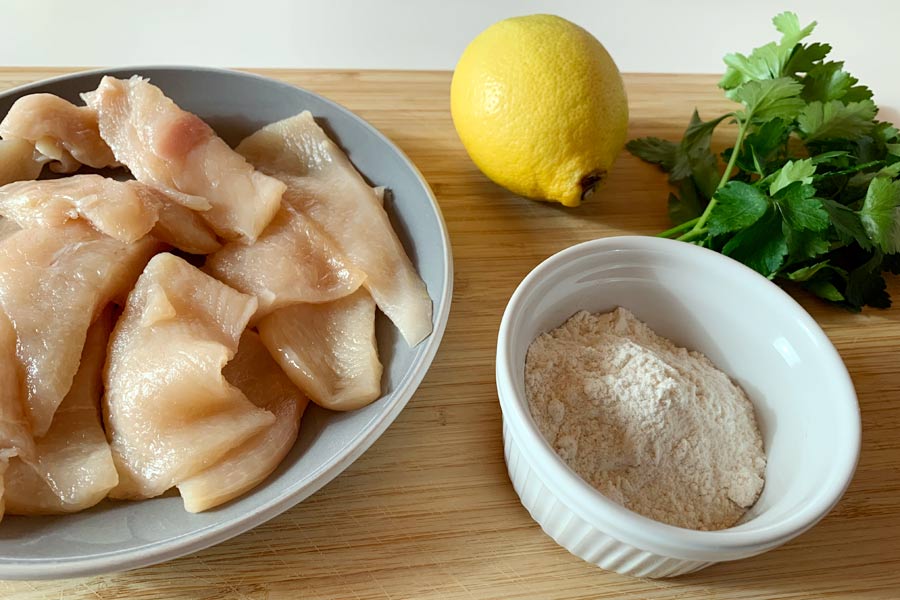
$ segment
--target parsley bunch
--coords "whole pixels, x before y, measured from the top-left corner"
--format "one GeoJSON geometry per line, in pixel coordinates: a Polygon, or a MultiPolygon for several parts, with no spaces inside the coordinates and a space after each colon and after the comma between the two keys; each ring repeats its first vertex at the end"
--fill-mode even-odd
{"type": "Polygon", "coordinates": [[[889,307],[890,302],[882,272],[900,273],[900,136],[893,125],[875,120],[877,109],[870,90],[843,69],[843,62],[826,60],[832,47],[821,43],[800,43],[811,33],[816,23],[801,28],[797,15],[786,11],[772,20],[782,39],[755,49],[749,56],[730,54],[723,59],[728,67],[719,84],[727,97],[742,105],[738,110],[704,122],[695,111],[680,143],[651,137],[632,140],[626,146],[633,155],[662,167],[677,192],[669,195],[669,215],[676,226],[658,235],[694,243],[720,252],[742,262],[770,279],[795,282],[820,297],[856,310],[864,306],[889,307]],[[720,156],[727,164],[721,173],[718,158],[709,148],[714,129],[728,118],[738,125],[736,141],[720,156]]]}

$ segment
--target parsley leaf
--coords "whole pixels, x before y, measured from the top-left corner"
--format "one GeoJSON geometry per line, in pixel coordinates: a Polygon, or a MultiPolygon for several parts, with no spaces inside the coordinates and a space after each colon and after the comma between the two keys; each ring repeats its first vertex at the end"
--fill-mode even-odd
{"type": "Polygon", "coordinates": [[[711,137],[717,125],[732,114],[728,113],[710,121],[703,121],[695,109],[680,144],[654,137],[638,138],[627,143],[625,148],[637,157],[654,164],[658,164],[664,171],[669,173],[670,184],[679,185],[684,179],[693,178],[695,189],[703,197],[704,201],[712,196],[718,184],[720,177],[718,160],[710,149],[711,137]]]}
{"type": "Polygon", "coordinates": [[[775,118],[764,123],[755,131],[749,134],[744,141],[743,150],[738,157],[736,163],[741,169],[763,175],[764,172],[768,172],[771,164],[776,162],[783,163],[782,154],[785,149],[790,132],[790,124],[783,119],[775,118]]]}
{"type": "Polygon", "coordinates": [[[685,178],[689,176],[693,177],[698,190],[707,198],[711,197],[715,191],[720,178],[718,162],[715,156],[710,149],[711,137],[717,125],[731,114],[726,114],[710,121],[702,121],[697,111],[695,110],[687,128],[676,156],[676,163],[672,171],[672,177],[676,180],[685,178]]]}
{"type": "Polygon", "coordinates": [[[823,261],[818,263],[800,268],[786,274],[786,277],[792,281],[796,281],[801,282],[810,280],[822,270],[833,268],[828,261],[823,261]]]}
{"type": "Polygon", "coordinates": [[[795,262],[817,257],[827,252],[831,249],[831,245],[822,232],[805,229],[793,229],[785,222],[783,232],[787,243],[788,249],[789,262],[795,262]]]}
{"type": "Polygon", "coordinates": [[[727,90],[733,90],[748,81],[770,79],[780,76],[782,69],[782,63],[786,64],[789,57],[778,46],[774,41],[754,50],[749,57],[739,53],[728,54],[723,59],[728,68],[718,85],[727,90]]]}
{"type": "MultiPolygon", "coordinates": [[[[859,85],[853,85],[844,95],[842,99],[845,102],[857,102],[865,100],[869,100],[873,97],[873,93],[867,86],[859,85]]],[[[857,78],[850,78],[855,82],[857,78]]]]}
{"type": "Polygon", "coordinates": [[[781,32],[783,35],[780,45],[791,49],[801,40],[809,36],[812,32],[817,24],[815,21],[805,27],[801,28],[799,18],[795,13],[786,11],[773,17],[772,21],[777,31],[781,32]]]}
{"type": "Polygon", "coordinates": [[[783,232],[781,219],[773,209],[769,209],[764,216],[748,227],[735,234],[725,245],[721,252],[741,262],[767,277],[772,277],[782,265],[788,252],[787,241],[783,232]]]}
{"type": "MultiPolygon", "coordinates": [[[[728,68],[718,85],[726,90],[733,90],[748,81],[771,79],[778,78],[785,74],[786,67],[798,42],[809,35],[815,27],[815,22],[801,29],[796,13],[784,12],[774,17],[772,21],[776,29],[783,34],[779,43],[771,42],[753,50],[749,57],[739,53],[729,54],[723,58],[728,68]]],[[[732,97],[729,91],[725,94],[732,97]]]]}
{"type": "Polygon", "coordinates": [[[679,194],[677,197],[674,193],[670,193],[668,199],[668,213],[671,221],[676,225],[686,222],[699,216],[703,211],[703,207],[697,194],[696,187],[692,179],[688,178],[681,181],[679,185],[679,194]]]}
{"type": "Polygon", "coordinates": [[[787,226],[797,230],[822,231],[828,228],[830,221],[829,216],[824,208],[820,199],[814,197],[815,189],[812,185],[794,182],[779,193],[776,199],[776,205],[783,217],[787,226]]]}
{"type": "Polygon", "coordinates": [[[882,252],[889,254],[900,252],[900,181],[889,179],[885,177],[876,177],[870,182],[864,202],[859,214],[864,229],[882,252]]]}
{"type": "Polygon", "coordinates": [[[730,181],[716,193],[717,203],[710,215],[708,225],[710,234],[719,235],[742,229],[751,225],[761,218],[770,206],[770,200],[757,187],[738,181],[730,181]]]}
{"type": "Polygon", "coordinates": [[[798,73],[806,73],[812,69],[817,63],[825,58],[830,52],[832,48],[829,44],[817,43],[795,46],[794,50],[784,70],[784,75],[794,75],[798,73]]]}
{"type": "Polygon", "coordinates": [[[872,135],[884,144],[900,142],[900,130],[887,122],[875,121],[875,127],[872,135]]]}
{"type": "Polygon", "coordinates": [[[826,280],[812,280],[803,284],[802,286],[821,298],[834,302],[840,302],[845,300],[845,296],[840,292],[834,284],[826,280]]]}
{"type": "Polygon", "coordinates": [[[737,113],[737,117],[743,121],[764,121],[778,117],[788,119],[794,119],[805,106],[805,102],[798,96],[802,91],[802,84],[789,77],[778,78],[760,81],[749,81],[734,90],[733,99],[745,105],[745,110],[737,113]]]}
{"type": "Polygon", "coordinates": [[[850,272],[845,297],[850,306],[856,308],[868,305],[880,308],[888,308],[891,304],[891,300],[886,290],[886,282],[881,275],[883,256],[877,250],[868,260],[850,272]]]}
{"type": "Polygon", "coordinates": [[[660,165],[665,172],[670,172],[674,167],[678,150],[678,144],[670,141],[654,137],[646,137],[632,140],[627,143],[626,148],[631,154],[647,162],[660,165]]]}
{"type": "Polygon", "coordinates": [[[786,240],[791,261],[798,261],[816,257],[830,250],[830,243],[825,232],[829,226],[829,217],[818,198],[814,197],[816,190],[812,185],[795,181],[779,192],[775,200],[776,206],[784,219],[783,232],[786,240]]]}
{"type": "Polygon", "coordinates": [[[839,161],[835,159],[843,159],[850,156],[850,152],[841,150],[843,151],[832,151],[826,152],[810,157],[810,159],[813,165],[817,165],[825,163],[830,163],[834,166],[838,166],[836,163],[840,162],[842,166],[848,162],[843,160],[839,161]]]}
{"type": "Polygon", "coordinates": [[[864,227],[858,214],[850,208],[831,199],[823,199],[822,202],[823,207],[829,215],[830,220],[840,240],[845,244],[857,243],[862,249],[869,250],[874,247],[864,227]]]}
{"type": "Polygon", "coordinates": [[[840,302],[845,300],[844,296],[834,283],[836,281],[845,289],[848,275],[845,270],[833,265],[826,260],[806,266],[785,274],[786,279],[800,283],[805,289],[822,298],[834,302],[840,302]]]}
{"type": "Polygon", "coordinates": [[[797,117],[798,125],[807,142],[817,140],[837,138],[852,138],[861,136],[869,132],[874,128],[873,119],[877,111],[875,104],[869,99],[847,104],[837,100],[833,100],[826,103],[818,101],[811,102],[802,109],[797,117]]]}
{"type": "Polygon", "coordinates": [[[844,62],[832,61],[815,65],[808,69],[807,75],[802,80],[804,86],[802,97],[808,102],[819,101],[826,102],[834,100],[857,101],[871,98],[872,94],[870,90],[863,86],[857,86],[858,80],[843,69],[844,62]]]}
{"type": "Polygon", "coordinates": [[[770,195],[774,195],[791,184],[797,182],[801,182],[807,184],[811,182],[816,171],[816,167],[810,158],[796,161],[788,161],[775,175],[770,184],[769,191],[770,195]]]}

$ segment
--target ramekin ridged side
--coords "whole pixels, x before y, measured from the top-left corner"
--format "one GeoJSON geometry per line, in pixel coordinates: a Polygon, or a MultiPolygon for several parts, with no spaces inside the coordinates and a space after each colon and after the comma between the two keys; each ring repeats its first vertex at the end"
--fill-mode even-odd
{"type": "Polygon", "coordinates": [[[550,537],[573,554],[604,569],[631,576],[650,578],[674,577],[696,571],[715,563],[680,559],[661,555],[632,546],[596,528],[577,515],[541,478],[537,471],[532,467],[526,454],[521,451],[518,441],[504,420],[503,430],[504,450],[509,475],[514,488],[524,506],[532,517],[550,537]]]}

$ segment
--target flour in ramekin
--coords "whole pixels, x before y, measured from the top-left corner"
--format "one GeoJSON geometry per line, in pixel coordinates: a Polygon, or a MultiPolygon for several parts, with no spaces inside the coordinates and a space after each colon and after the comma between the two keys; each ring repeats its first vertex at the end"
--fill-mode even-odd
{"type": "Polygon", "coordinates": [[[580,476],[611,499],[640,514],[675,526],[705,530],[723,529],[735,524],[758,498],[763,488],[766,459],[752,404],[742,389],[700,353],[689,351],[656,334],[625,308],[604,314],[577,313],[559,328],[539,336],[528,349],[525,372],[526,391],[531,413],[540,430],[561,458],[580,476]]]}

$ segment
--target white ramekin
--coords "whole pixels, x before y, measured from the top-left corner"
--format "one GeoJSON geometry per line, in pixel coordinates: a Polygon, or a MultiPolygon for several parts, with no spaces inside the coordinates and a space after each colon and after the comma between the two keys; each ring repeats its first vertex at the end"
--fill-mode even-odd
{"type": "Polygon", "coordinates": [[[670,577],[695,571],[715,563],[753,556],[781,545],[815,525],[837,503],[853,476],[860,446],[860,417],[853,385],[840,357],[820,327],[787,293],[750,269],[722,255],[685,243],[650,237],[614,237],[579,244],[550,257],[531,272],[515,291],[503,316],[498,339],[496,377],[503,418],[505,453],[510,478],[524,506],[547,534],[572,553],[603,568],[638,577],[670,577]],[[568,468],[542,437],[530,415],[524,391],[524,362],[528,346],[539,333],[555,328],[580,309],[603,313],[618,306],[627,307],[656,331],[681,345],[704,353],[746,390],[756,409],[767,454],[766,485],[759,500],[738,525],[721,531],[697,531],[671,526],[643,517],[606,498],[568,468]]]}

